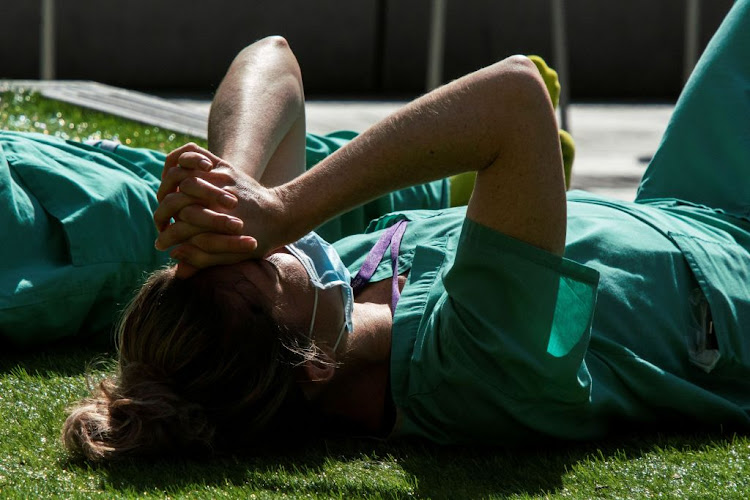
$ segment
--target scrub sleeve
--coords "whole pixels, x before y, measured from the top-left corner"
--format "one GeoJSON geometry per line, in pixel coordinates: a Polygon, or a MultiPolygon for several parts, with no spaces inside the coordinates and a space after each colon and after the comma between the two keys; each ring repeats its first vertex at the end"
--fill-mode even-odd
{"type": "Polygon", "coordinates": [[[584,359],[590,338],[590,328],[596,300],[597,272],[567,259],[556,256],[465,218],[455,254],[439,257],[440,247],[450,250],[451,244],[416,248],[408,283],[399,302],[393,329],[391,371],[392,392],[398,413],[394,436],[425,438],[438,443],[514,443],[537,438],[542,435],[568,435],[580,411],[588,405],[591,381],[584,359]]]}
{"type": "Polygon", "coordinates": [[[646,203],[665,198],[672,198],[723,210],[738,217],[750,219],[750,0],[738,0],[734,5],[708,45],[680,96],[661,143],[645,173],[636,198],[637,202],[646,203]]]}

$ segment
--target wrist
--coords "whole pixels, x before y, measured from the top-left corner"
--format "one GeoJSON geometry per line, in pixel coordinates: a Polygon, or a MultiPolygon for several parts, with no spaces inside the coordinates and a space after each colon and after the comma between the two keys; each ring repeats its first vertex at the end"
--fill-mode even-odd
{"type": "Polygon", "coordinates": [[[302,206],[300,202],[299,190],[291,183],[286,183],[269,189],[272,196],[276,201],[273,213],[273,225],[277,228],[279,234],[283,240],[280,244],[287,244],[295,241],[309,232],[315,225],[308,227],[306,220],[309,215],[308,207],[302,206]]]}

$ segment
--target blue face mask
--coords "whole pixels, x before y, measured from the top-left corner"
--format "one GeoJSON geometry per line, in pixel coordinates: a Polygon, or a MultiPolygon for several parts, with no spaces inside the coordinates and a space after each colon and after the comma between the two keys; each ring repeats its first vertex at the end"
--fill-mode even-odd
{"type": "Polygon", "coordinates": [[[314,232],[311,232],[292,244],[286,245],[286,249],[301,262],[305,269],[315,290],[314,305],[309,334],[312,335],[316,318],[319,290],[325,290],[337,286],[341,288],[345,319],[333,348],[335,352],[342,339],[345,330],[349,332],[353,331],[352,314],[354,306],[353,291],[350,283],[351,279],[350,273],[333,247],[314,232]]]}

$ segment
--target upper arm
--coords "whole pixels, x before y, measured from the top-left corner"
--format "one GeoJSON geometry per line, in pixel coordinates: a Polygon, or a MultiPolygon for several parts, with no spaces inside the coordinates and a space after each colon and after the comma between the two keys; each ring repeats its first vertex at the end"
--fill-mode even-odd
{"type": "Polygon", "coordinates": [[[486,167],[478,171],[475,187],[468,206],[467,217],[488,227],[556,254],[562,255],[565,241],[566,206],[564,176],[555,114],[543,81],[532,62],[522,57],[508,59],[494,71],[504,77],[498,79],[497,98],[487,104],[505,112],[502,116],[495,116],[487,126],[488,133],[497,133],[498,148],[494,160],[486,167]]]}

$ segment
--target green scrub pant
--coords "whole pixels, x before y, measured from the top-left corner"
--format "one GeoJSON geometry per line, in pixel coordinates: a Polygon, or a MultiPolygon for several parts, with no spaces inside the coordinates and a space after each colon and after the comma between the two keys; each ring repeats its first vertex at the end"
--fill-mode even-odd
{"type": "Polygon", "coordinates": [[[722,210],[731,215],[750,220],[750,1],[738,0],[735,4],[705,50],[680,97],[658,150],[645,173],[637,194],[636,201],[646,203],[666,198],[673,198],[722,210]]]}

